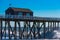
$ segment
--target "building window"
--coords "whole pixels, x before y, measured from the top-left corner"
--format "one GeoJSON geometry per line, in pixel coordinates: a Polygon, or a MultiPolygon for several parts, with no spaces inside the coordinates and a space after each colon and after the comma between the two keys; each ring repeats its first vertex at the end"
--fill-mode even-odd
{"type": "Polygon", "coordinates": [[[19,12],[18,15],[21,16],[22,16],[22,12],[19,12]]]}
{"type": "Polygon", "coordinates": [[[28,13],[26,13],[26,16],[30,16],[30,14],[28,13]]]}
{"type": "Polygon", "coordinates": [[[7,19],[9,17],[11,17],[11,13],[10,13],[6,14],[7,19]]]}

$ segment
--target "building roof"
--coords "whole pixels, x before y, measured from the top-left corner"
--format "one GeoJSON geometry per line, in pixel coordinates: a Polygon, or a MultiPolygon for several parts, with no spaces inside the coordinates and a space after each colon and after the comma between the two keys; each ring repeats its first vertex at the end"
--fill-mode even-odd
{"type": "Polygon", "coordinates": [[[29,9],[25,8],[20,8],[8,7],[10,8],[14,11],[25,12],[33,12],[29,9]]]}

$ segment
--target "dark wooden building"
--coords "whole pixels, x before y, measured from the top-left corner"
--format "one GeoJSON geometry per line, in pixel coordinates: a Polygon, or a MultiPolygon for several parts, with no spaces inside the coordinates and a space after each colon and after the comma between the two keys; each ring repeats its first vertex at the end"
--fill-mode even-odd
{"type": "Polygon", "coordinates": [[[29,9],[23,8],[18,8],[10,7],[5,11],[5,15],[13,15],[24,16],[33,16],[33,12],[29,9]]]}

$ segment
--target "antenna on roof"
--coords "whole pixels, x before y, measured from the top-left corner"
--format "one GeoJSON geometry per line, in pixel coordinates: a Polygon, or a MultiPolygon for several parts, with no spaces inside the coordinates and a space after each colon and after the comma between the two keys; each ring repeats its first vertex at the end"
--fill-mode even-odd
{"type": "Polygon", "coordinates": [[[9,6],[10,8],[12,4],[9,4],[9,6]]]}

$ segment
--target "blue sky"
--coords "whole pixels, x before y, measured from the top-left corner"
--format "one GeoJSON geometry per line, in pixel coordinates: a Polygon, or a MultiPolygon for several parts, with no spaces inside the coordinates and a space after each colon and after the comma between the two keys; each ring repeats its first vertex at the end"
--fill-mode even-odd
{"type": "Polygon", "coordinates": [[[60,0],[0,0],[0,15],[3,15],[5,11],[9,6],[10,3],[12,8],[13,7],[24,8],[29,8],[30,9],[34,12],[34,16],[38,16],[47,17],[60,17],[60,0]]]}

